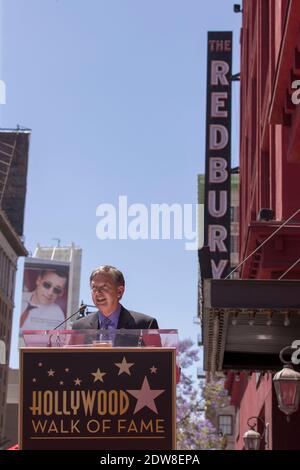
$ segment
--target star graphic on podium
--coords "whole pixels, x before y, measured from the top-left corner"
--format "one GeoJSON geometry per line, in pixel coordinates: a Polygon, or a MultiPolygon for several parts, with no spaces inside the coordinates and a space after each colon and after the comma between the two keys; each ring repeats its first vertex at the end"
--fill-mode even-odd
{"type": "Polygon", "coordinates": [[[47,370],[48,376],[48,377],[52,376],[53,377],[55,373],[55,371],[51,369],[48,371],[47,370]]]}
{"type": "Polygon", "coordinates": [[[75,380],[74,379],[75,387],[77,385],[81,385],[82,380],[78,378],[75,380]]]}
{"type": "Polygon", "coordinates": [[[103,380],[103,376],[107,374],[105,373],[100,371],[99,367],[95,373],[92,373],[90,374],[94,376],[94,383],[99,380],[99,381],[104,382],[103,380]]]}
{"type": "Polygon", "coordinates": [[[115,363],[115,364],[119,369],[118,376],[122,374],[123,373],[128,373],[126,374],[131,375],[130,371],[129,369],[135,364],[133,363],[128,363],[126,360],[125,356],[124,356],[121,363],[115,363]]]}
{"type": "Polygon", "coordinates": [[[140,410],[146,406],[157,414],[158,414],[157,408],[154,400],[166,390],[151,390],[149,384],[147,377],[145,376],[141,389],[137,390],[127,390],[127,392],[135,397],[137,401],[135,408],[134,413],[135,414],[140,410]]]}
{"type": "Polygon", "coordinates": [[[158,369],[156,369],[158,368],[153,365],[150,369],[151,373],[152,374],[156,374],[158,369]]]}

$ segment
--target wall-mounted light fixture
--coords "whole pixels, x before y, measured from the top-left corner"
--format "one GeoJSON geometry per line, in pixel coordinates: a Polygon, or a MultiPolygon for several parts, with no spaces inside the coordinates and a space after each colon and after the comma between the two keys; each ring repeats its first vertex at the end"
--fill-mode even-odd
{"type": "Polygon", "coordinates": [[[292,349],[290,345],[281,350],[279,356],[282,363],[284,364],[283,369],[276,373],[273,378],[273,381],[276,393],[278,404],[280,410],[287,415],[287,419],[289,422],[290,415],[297,411],[299,407],[300,393],[300,373],[294,370],[293,366],[291,361],[286,361],[283,357],[284,352],[292,349]]]}
{"type": "Polygon", "coordinates": [[[260,444],[265,435],[267,428],[267,426],[261,417],[250,417],[247,421],[247,425],[248,425],[250,429],[243,434],[243,439],[245,447],[245,450],[259,450],[260,446],[260,444]],[[257,426],[258,422],[262,423],[263,427],[263,431],[262,435],[254,428],[257,426]],[[251,420],[257,420],[252,425],[250,424],[251,420]]]}
{"type": "Polygon", "coordinates": [[[268,221],[273,220],[275,215],[274,210],[267,208],[261,208],[258,213],[257,218],[258,221],[268,221]]]}
{"type": "Polygon", "coordinates": [[[240,4],[235,4],[234,3],[233,8],[234,13],[242,13],[242,9],[240,4]]]}

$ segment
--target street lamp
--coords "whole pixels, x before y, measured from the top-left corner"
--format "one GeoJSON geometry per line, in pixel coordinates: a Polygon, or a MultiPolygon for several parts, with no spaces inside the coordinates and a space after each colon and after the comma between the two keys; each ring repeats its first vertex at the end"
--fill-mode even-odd
{"type": "Polygon", "coordinates": [[[283,369],[278,372],[274,376],[273,381],[276,393],[278,404],[280,410],[287,415],[287,419],[289,422],[290,415],[297,411],[299,406],[300,392],[300,373],[294,370],[293,366],[291,361],[287,361],[283,359],[283,354],[287,349],[292,349],[289,345],[281,350],[279,356],[282,363],[284,364],[283,369]]]}
{"type": "Polygon", "coordinates": [[[248,425],[250,429],[243,434],[243,439],[245,447],[245,450],[259,450],[260,444],[265,434],[266,428],[266,426],[263,420],[259,417],[250,417],[247,421],[247,425],[248,425]],[[257,431],[254,429],[258,422],[261,422],[263,426],[264,430],[262,435],[257,431]],[[253,419],[257,422],[252,425],[250,424],[250,420],[254,420],[253,419]]]}

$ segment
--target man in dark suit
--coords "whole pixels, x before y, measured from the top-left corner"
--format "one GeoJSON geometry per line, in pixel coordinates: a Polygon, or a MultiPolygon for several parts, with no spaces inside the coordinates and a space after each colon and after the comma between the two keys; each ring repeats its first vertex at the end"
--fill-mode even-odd
{"type": "MultiPolygon", "coordinates": [[[[121,331],[116,334],[112,331],[110,337],[108,332],[108,338],[112,340],[114,346],[148,346],[161,347],[160,335],[141,335],[141,330],[148,329],[159,329],[158,324],[156,319],[147,315],[125,309],[120,303],[125,290],[125,282],[123,274],[115,267],[105,265],[98,268],[93,271],[90,277],[90,284],[93,302],[98,309],[98,311],[74,322],[72,326],[73,329],[91,329],[95,330],[99,329],[112,330],[118,329],[120,330],[139,330],[137,331],[127,332],[121,331]]],[[[179,372],[177,372],[177,383],[179,379],[179,372]]]]}
{"type": "Polygon", "coordinates": [[[74,322],[72,328],[75,329],[118,329],[158,329],[158,325],[156,319],[150,316],[125,309],[120,303],[125,290],[125,282],[123,274],[117,268],[110,266],[101,266],[92,272],[90,279],[90,284],[93,302],[98,309],[98,311],[74,322]]]}

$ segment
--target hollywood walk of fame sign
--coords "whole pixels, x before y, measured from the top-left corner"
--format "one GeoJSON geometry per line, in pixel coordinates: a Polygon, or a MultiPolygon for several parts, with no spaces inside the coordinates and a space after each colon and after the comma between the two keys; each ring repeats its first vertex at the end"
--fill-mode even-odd
{"type": "Polygon", "coordinates": [[[72,348],[21,348],[21,363],[19,441],[21,449],[94,450],[171,450],[176,448],[175,432],[176,412],[175,384],[176,378],[175,364],[176,350],[172,348],[119,348],[76,347],[72,348]]]}

